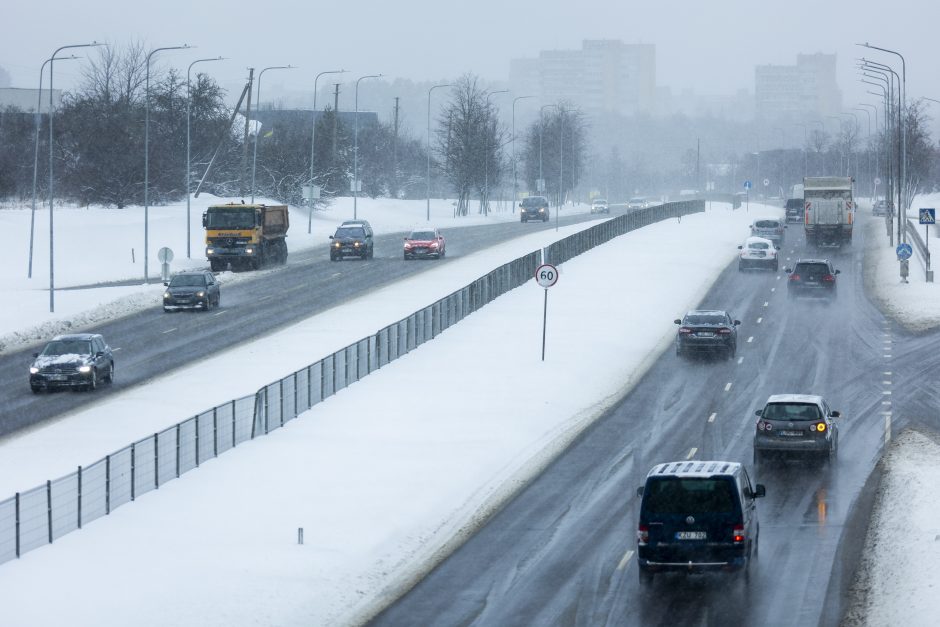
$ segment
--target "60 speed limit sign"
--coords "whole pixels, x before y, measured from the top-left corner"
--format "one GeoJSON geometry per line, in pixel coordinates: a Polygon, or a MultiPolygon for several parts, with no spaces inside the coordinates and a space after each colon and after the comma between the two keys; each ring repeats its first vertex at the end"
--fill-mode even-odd
{"type": "Polygon", "coordinates": [[[539,285],[544,288],[548,288],[554,285],[558,279],[558,271],[552,264],[542,264],[537,269],[535,275],[536,280],[539,285]]]}

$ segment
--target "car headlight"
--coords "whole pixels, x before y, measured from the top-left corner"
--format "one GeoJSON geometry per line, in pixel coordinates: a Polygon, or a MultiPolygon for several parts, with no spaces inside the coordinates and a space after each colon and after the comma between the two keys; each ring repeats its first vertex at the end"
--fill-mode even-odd
{"type": "Polygon", "coordinates": [[[89,373],[91,370],[91,366],[87,365],[83,365],[78,368],[79,373],[89,373]]]}
{"type": "Polygon", "coordinates": [[[334,242],[333,245],[333,247],[338,248],[340,248],[341,245],[340,242],[334,242]]]}
{"type": "Polygon", "coordinates": [[[207,251],[207,255],[213,255],[215,251],[211,248],[207,248],[206,253],[207,251]]]}
{"type": "Polygon", "coordinates": [[[30,367],[29,370],[30,374],[35,374],[39,373],[39,368],[38,368],[34,366],[32,367],[30,367]]]}
{"type": "Polygon", "coordinates": [[[196,292],[196,298],[201,298],[205,296],[205,292],[203,291],[196,292]]]}
{"type": "Polygon", "coordinates": [[[358,248],[360,245],[360,241],[359,243],[358,241],[354,243],[354,247],[358,248]]]}
{"type": "Polygon", "coordinates": [[[254,252],[253,248],[249,247],[247,247],[246,250],[246,254],[253,254],[254,252]]]}
{"type": "Polygon", "coordinates": [[[168,292],[165,292],[163,296],[164,300],[169,299],[173,296],[168,292]]]}

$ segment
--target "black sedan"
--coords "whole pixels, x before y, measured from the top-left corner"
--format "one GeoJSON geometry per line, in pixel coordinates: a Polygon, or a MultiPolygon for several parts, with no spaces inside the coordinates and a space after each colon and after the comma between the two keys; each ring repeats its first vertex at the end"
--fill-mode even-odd
{"type": "Polygon", "coordinates": [[[186,309],[208,311],[211,307],[220,305],[220,283],[210,271],[185,271],[175,274],[167,284],[163,299],[163,311],[168,312],[186,309]]]}
{"type": "Polygon", "coordinates": [[[716,353],[724,355],[728,360],[736,355],[737,335],[737,326],[741,324],[740,320],[735,319],[725,310],[691,310],[681,319],[675,319],[675,324],[679,325],[675,343],[677,357],[694,353],[716,353]]]}
{"type": "Polygon", "coordinates": [[[816,297],[831,299],[837,296],[837,275],[841,272],[834,268],[831,262],[826,259],[799,259],[792,268],[784,268],[788,275],[787,292],[789,299],[799,296],[816,297]]]}
{"type": "Polygon", "coordinates": [[[57,388],[82,388],[94,391],[100,382],[113,383],[114,375],[114,362],[111,349],[100,334],[81,333],[57,336],[47,344],[41,352],[34,354],[34,361],[29,370],[30,374],[29,378],[31,390],[36,393],[57,388]]]}

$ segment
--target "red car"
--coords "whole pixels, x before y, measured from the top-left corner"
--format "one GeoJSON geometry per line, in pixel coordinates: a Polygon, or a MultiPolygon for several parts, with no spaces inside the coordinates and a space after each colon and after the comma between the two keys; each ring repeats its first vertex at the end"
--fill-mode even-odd
{"type": "Polygon", "coordinates": [[[412,231],[408,236],[404,238],[404,247],[403,256],[405,260],[421,258],[434,258],[439,259],[444,257],[446,252],[446,240],[437,228],[425,228],[412,231]]]}

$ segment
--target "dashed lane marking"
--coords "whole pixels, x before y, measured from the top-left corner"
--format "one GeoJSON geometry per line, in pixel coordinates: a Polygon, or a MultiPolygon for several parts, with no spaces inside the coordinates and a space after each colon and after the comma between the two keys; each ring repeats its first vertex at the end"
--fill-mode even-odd
{"type": "Polygon", "coordinates": [[[754,338],[755,337],[751,336],[747,339],[747,343],[752,343],[752,342],[754,338]]]}
{"type": "Polygon", "coordinates": [[[220,310],[213,314],[214,316],[218,316],[226,313],[228,311],[226,310],[220,310]]]}
{"type": "Polygon", "coordinates": [[[617,570],[620,571],[624,569],[627,565],[631,559],[635,552],[629,549],[624,555],[617,567],[617,570]]]}
{"type": "Polygon", "coordinates": [[[728,382],[725,387],[723,391],[727,392],[731,389],[732,385],[732,382],[728,382]]]}
{"type": "Polygon", "coordinates": [[[757,318],[756,323],[759,324],[762,322],[762,317],[758,317],[760,318],[757,318]]]}
{"type": "Polygon", "coordinates": [[[713,413],[709,416],[708,421],[709,423],[713,423],[714,422],[716,417],[716,413],[713,413]]]}
{"type": "Polygon", "coordinates": [[[687,460],[689,460],[693,458],[697,452],[698,448],[693,447],[687,456],[687,460]]]}
{"type": "Polygon", "coordinates": [[[765,301],[763,304],[764,307],[768,307],[769,306],[769,302],[765,301]]]}
{"type": "Polygon", "coordinates": [[[737,363],[740,364],[743,362],[743,356],[738,358],[737,363]]]}
{"type": "Polygon", "coordinates": [[[166,334],[177,331],[177,328],[172,328],[162,332],[162,334],[166,334]]]}

